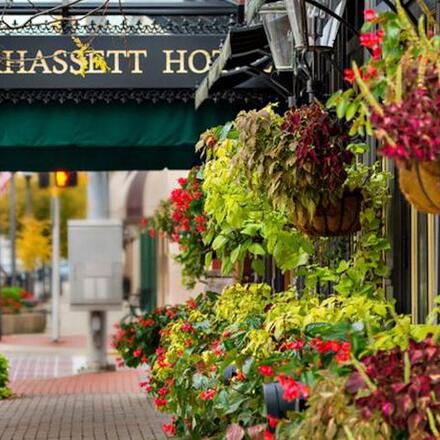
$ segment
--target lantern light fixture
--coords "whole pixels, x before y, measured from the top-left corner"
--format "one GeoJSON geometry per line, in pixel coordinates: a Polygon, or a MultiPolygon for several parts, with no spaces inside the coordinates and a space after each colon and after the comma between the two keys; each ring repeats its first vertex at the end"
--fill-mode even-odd
{"type": "Polygon", "coordinates": [[[328,50],[332,50],[341,22],[342,22],[346,4],[346,0],[315,0],[311,1],[305,0],[285,0],[285,6],[289,19],[295,45],[295,49],[328,50]]]}
{"type": "Polygon", "coordinates": [[[291,23],[288,17],[286,9],[283,1],[266,4],[260,10],[260,14],[274,62],[275,68],[279,71],[293,71],[294,67],[294,45],[292,37],[291,23]]]}

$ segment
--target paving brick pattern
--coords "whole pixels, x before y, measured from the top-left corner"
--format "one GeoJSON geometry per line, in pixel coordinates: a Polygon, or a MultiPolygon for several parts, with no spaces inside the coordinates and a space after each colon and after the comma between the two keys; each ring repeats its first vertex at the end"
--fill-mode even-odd
{"type": "MultiPolygon", "coordinates": [[[[117,372],[72,375],[67,377],[40,379],[17,379],[11,382],[11,387],[16,397],[11,399],[0,401],[0,440],[80,440],[161,440],[165,439],[161,426],[168,418],[156,412],[151,402],[140,389],[138,384],[142,377],[142,371],[125,369],[117,372]]],[[[18,371],[28,364],[23,363],[18,366],[18,371]]],[[[29,374],[20,373],[16,376],[29,376],[29,374]]]]}
{"type": "Polygon", "coordinates": [[[55,378],[67,376],[71,376],[78,373],[86,364],[86,356],[65,354],[55,355],[40,353],[31,353],[27,354],[21,353],[10,353],[5,351],[1,352],[8,358],[9,364],[9,373],[11,381],[27,379],[40,379],[55,378]]]}
{"type": "MultiPolygon", "coordinates": [[[[85,335],[62,335],[60,340],[57,342],[53,342],[50,336],[45,334],[31,334],[29,335],[23,334],[17,335],[3,335],[0,344],[0,351],[3,345],[24,346],[29,346],[38,347],[39,350],[43,347],[56,348],[85,348],[87,343],[85,335]]],[[[111,336],[109,336],[109,348],[111,345],[111,336]]]]}
{"type": "Polygon", "coordinates": [[[131,370],[126,370],[122,371],[94,374],[83,374],[55,379],[36,380],[30,379],[13,381],[11,384],[12,391],[19,396],[22,395],[50,395],[54,394],[58,395],[87,394],[123,394],[127,392],[132,393],[140,392],[139,383],[143,378],[141,371],[131,370]]]}
{"type": "Polygon", "coordinates": [[[81,439],[90,440],[147,440],[166,439],[161,428],[163,420],[155,411],[150,402],[140,392],[119,394],[82,394],[27,396],[0,402],[0,440],[77,440],[81,439]]]}

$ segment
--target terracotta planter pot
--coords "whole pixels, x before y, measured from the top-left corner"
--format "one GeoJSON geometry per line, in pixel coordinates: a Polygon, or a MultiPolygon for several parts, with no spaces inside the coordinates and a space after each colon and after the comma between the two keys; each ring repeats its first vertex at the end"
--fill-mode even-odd
{"type": "Polygon", "coordinates": [[[311,236],[340,236],[354,233],[360,230],[360,214],[363,197],[359,190],[351,192],[346,191],[337,203],[325,205],[321,204],[317,207],[313,218],[297,218],[294,222],[297,229],[311,236]]]}
{"type": "Polygon", "coordinates": [[[440,214],[440,167],[439,162],[412,162],[408,168],[403,168],[399,169],[399,182],[401,190],[408,202],[414,206],[419,211],[434,214],[440,214]]]}

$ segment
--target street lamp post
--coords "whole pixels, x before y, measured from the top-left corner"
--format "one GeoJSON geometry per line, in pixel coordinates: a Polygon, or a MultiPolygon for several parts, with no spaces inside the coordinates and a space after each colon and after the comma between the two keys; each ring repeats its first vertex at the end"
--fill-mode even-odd
{"type": "Polygon", "coordinates": [[[60,302],[60,272],[59,268],[60,258],[60,203],[58,189],[54,187],[51,200],[52,216],[52,265],[51,280],[52,302],[52,339],[54,342],[58,342],[60,337],[60,316],[59,312],[60,302]]]}
{"type": "MultiPolygon", "coordinates": [[[[89,349],[88,368],[93,371],[97,371],[105,369],[109,367],[107,359],[107,311],[98,309],[89,312],[89,326],[88,343],[89,349]]],[[[104,172],[88,172],[87,203],[87,215],[88,219],[92,220],[109,219],[109,190],[108,173],[104,172]]]]}
{"type": "Polygon", "coordinates": [[[10,249],[11,271],[10,275],[11,277],[11,285],[15,285],[17,276],[16,269],[16,192],[15,177],[15,173],[13,173],[10,180],[9,191],[9,229],[10,249]]]}

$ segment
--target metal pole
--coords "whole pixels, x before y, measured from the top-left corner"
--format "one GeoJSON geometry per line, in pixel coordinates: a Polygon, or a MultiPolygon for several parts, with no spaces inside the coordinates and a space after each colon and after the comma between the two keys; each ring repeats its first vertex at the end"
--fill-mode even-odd
{"type": "Polygon", "coordinates": [[[31,182],[32,174],[30,173],[23,173],[25,178],[25,212],[26,216],[31,216],[32,214],[32,201],[31,186],[31,182]]]}
{"type": "MultiPolygon", "coordinates": [[[[2,283],[3,278],[3,274],[2,257],[2,245],[3,247],[2,238],[2,231],[0,226],[0,290],[3,286],[3,281],[2,283]]],[[[0,303],[0,342],[2,338],[2,306],[0,303]]],[[[2,295],[0,293],[0,300],[2,299],[2,295]]]]}
{"type": "MultiPolygon", "coordinates": [[[[88,339],[89,351],[88,368],[91,370],[100,370],[108,368],[107,355],[107,315],[106,311],[100,310],[94,310],[89,312],[89,332],[88,339]]],[[[88,172],[87,203],[87,218],[93,220],[109,218],[109,194],[108,173],[104,172],[88,172]]]]}
{"type": "Polygon", "coordinates": [[[59,341],[60,335],[60,322],[59,318],[60,296],[60,273],[59,268],[60,264],[60,203],[58,193],[54,191],[52,198],[52,269],[51,273],[52,307],[52,340],[55,342],[59,341]]]}
{"type": "MultiPolygon", "coordinates": [[[[25,178],[25,214],[28,218],[32,216],[32,202],[31,185],[32,173],[27,172],[23,174],[25,178]]],[[[25,276],[25,288],[28,292],[33,290],[32,281],[32,271],[26,271],[25,276]]]]}
{"type": "Polygon", "coordinates": [[[15,285],[17,276],[16,271],[16,194],[15,177],[15,173],[12,174],[9,185],[9,229],[10,249],[11,271],[11,285],[15,285]]]}

